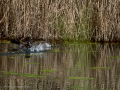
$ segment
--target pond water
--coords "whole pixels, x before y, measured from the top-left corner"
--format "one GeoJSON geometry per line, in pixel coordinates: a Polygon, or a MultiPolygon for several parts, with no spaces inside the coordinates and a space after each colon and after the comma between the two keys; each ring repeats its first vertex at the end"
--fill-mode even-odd
{"type": "Polygon", "coordinates": [[[32,52],[29,50],[16,50],[18,46],[14,44],[9,43],[6,41],[0,43],[0,90],[8,90],[6,89],[13,90],[120,90],[120,85],[119,81],[120,77],[120,69],[119,71],[120,65],[120,45],[116,44],[108,44],[86,43],[81,42],[81,43],[74,42],[72,43],[65,42],[64,44],[51,47],[47,49],[43,49],[36,52],[36,51],[32,52]]]}

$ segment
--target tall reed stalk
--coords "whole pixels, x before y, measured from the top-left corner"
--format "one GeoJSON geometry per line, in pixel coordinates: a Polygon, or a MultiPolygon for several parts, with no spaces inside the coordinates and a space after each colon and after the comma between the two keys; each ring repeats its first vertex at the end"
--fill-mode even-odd
{"type": "Polygon", "coordinates": [[[120,41],[120,35],[119,37],[120,31],[119,33],[120,25],[119,27],[120,23],[120,0],[104,0],[98,1],[100,0],[94,0],[94,2],[92,6],[93,6],[93,13],[92,17],[93,16],[92,20],[93,20],[92,26],[93,28],[91,32],[91,37],[97,40],[98,41],[120,41]]]}
{"type": "Polygon", "coordinates": [[[99,40],[107,40],[105,41],[112,40],[119,40],[119,12],[119,8],[120,0],[100,0],[102,1],[96,0],[29,0],[31,1],[23,0],[15,0],[7,1],[1,0],[0,3],[1,3],[0,10],[0,30],[1,36],[10,37],[10,38],[14,36],[15,38],[31,36],[32,38],[39,39],[45,39],[47,38],[52,40],[54,39],[75,40],[92,40],[90,39],[99,40]]]}

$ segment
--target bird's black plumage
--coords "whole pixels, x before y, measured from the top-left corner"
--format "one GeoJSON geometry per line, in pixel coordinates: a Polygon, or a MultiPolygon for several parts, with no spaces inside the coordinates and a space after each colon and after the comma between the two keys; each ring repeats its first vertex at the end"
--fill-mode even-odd
{"type": "Polygon", "coordinates": [[[19,46],[20,42],[18,39],[12,39],[11,42],[12,43],[18,44],[19,46]]]}
{"type": "Polygon", "coordinates": [[[25,43],[24,44],[22,42],[19,41],[21,40],[16,39],[12,39],[11,42],[12,43],[20,45],[21,44],[23,44],[23,45],[23,47],[30,48],[31,46],[31,41],[30,37],[26,37],[25,39],[25,43]]]}

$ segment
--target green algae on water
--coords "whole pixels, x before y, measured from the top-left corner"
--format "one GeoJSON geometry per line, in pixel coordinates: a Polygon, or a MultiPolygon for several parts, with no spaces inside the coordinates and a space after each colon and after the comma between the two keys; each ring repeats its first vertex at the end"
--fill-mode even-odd
{"type": "Polygon", "coordinates": [[[28,66],[26,65],[20,65],[23,66],[28,66]]]}
{"type": "Polygon", "coordinates": [[[99,90],[116,90],[114,89],[96,89],[99,90]]]}
{"type": "Polygon", "coordinates": [[[3,77],[1,74],[0,77],[3,77]]]}
{"type": "Polygon", "coordinates": [[[9,41],[3,41],[1,42],[0,43],[12,43],[9,41]]]}
{"type": "Polygon", "coordinates": [[[120,56],[116,56],[114,57],[110,57],[113,58],[120,58],[120,56]]]}
{"type": "Polygon", "coordinates": [[[14,57],[8,57],[11,58],[16,58],[14,57]]]}
{"type": "Polygon", "coordinates": [[[70,52],[74,52],[72,51],[64,51],[69,53],[70,52]]]}
{"type": "Polygon", "coordinates": [[[57,72],[55,71],[57,70],[39,70],[42,71],[45,73],[57,72]]]}
{"type": "Polygon", "coordinates": [[[79,87],[75,86],[77,87],[71,87],[69,88],[80,89],[86,89],[90,87],[79,87]]]}
{"type": "Polygon", "coordinates": [[[41,63],[25,63],[29,65],[39,64],[41,63]]]}
{"type": "Polygon", "coordinates": [[[40,78],[47,77],[45,76],[38,75],[34,74],[24,73],[16,73],[8,71],[0,71],[6,74],[14,75],[18,75],[27,77],[40,78]]]}
{"type": "Polygon", "coordinates": [[[77,79],[88,80],[94,79],[95,78],[83,77],[68,77],[68,79],[77,79]]]}
{"type": "Polygon", "coordinates": [[[52,50],[55,52],[62,52],[59,50],[52,50]]]}
{"type": "Polygon", "coordinates": [[[111,56],[107,56],[105,57],[114,58],[120,58],[120,56],[110,57],[111,56]]]}
{"type": "Polygon", "coordinates": [[[110,69],[110,67],[91,67],[91,69],[110,69]]]}

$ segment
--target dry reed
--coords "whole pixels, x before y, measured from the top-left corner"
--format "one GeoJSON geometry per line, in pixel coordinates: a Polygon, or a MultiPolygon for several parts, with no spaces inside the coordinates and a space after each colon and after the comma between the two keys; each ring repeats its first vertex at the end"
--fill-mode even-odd
{"type": "Polygon", "coordinates": [[[120,21],[119,23],[120,19],[119,17],[120,15],[120,10],[119,12],[120,6],[120,0],[104,0],[98,1],[100,0],[94,0],[93,6],[92,10],[94,15],[91,16],[93,16],[92,20],[93,19],[91,35],[91,38],[96,40],[97,41],[120,41],[120,36],[119,38],[120,31],[119,33],[120,25],[119,27],[120,21]]]}
{"type": "Polygon", "coordinates": [[[29,0],[31,1],[23,0],[15,1],[17,0],[6,1],[2,0],[0,2],[1,3],[0,8],[0,30],[1,37],[8,37],[13,38],[25,37],[30,36],[35,39],[46,39],[48,38],[53,40],[54,39],[75,40],[90,40],[92,39],[100,41],[100,40],[111,41],[115,40],[113,41],[119,40],[119,12],[119,0],[100,0],[102,1],[94,0],[29,0]]]}

